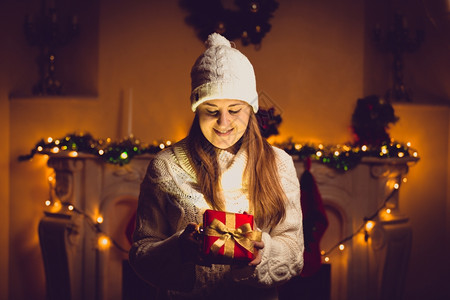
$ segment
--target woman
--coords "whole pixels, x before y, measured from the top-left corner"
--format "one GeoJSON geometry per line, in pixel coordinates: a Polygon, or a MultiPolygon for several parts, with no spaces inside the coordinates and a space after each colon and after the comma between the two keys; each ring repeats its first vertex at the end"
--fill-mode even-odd
{"type": "Polygon", "coordinates": [[[143,279],[165,291],[170,299],[277,299],[276,286],[299,274],[303,265],[303,241],[299,183],[292,159],[283,150],[273,147],[261,136],[255,114],[258,109],[258,98],[253,67],[244,55],[232,47],[229,41],[219,34],[211,34],[206,43],[207,49],[196,61],[191,72],[192,85],[191,108],[196,113],[188,137],[156,155],[149,165],[146,176],[141,185],[134,242],[130,251],[130,262],[135,270],[143,279]],[[199,258],[198,249],[197,229],[206,208],[236,213],[248,213],[254,215],[257,228],[262,231],[262,241],[254,242],[255,256],[247,265],[204,265],[199,258]]]}

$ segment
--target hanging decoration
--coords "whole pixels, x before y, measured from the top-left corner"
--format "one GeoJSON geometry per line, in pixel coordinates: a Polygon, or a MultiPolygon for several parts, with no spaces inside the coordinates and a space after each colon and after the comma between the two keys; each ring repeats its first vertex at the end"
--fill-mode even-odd
{"type": "MultiPolygon", "coordinates": [[[[95,156],[109,163],[114,164],[123,165],[128,163],[136,156],[148,154],[155,154],[167,147],[171,147],[172,141],[155,141],[150,145],[143,143],[138,139],[132,136],[117,142],[112,141],[110,138],[105,139],[95,139],[89,134],[82,134],[73,133],[58,139],[49,138],[40,140],[30,152],[29,154],[19,156],[19,161],[29,160],[33,158],[35,154],[66,155],[72,157],[77,157],[81,155],[90,155],[95,156]]],[[[290,140],[284,143],[274,144],[285,150],[288,154],[297,156],[302,160],[310,157],[312,161],[316,161],[336,170],[341,171],[347,171],[357,166],[363,157],[388,158],[399,158],[418,157],[418,152],[411,147],[410,143],[405,144],[391,140],[378,147],[367,145],[358,146],[347,144],[330,145],[306,143],[297,143],[290,140]]]]}
{"type": "Polygon", "coordinates": [[[304,266],[301,275],[303,277],[310,277],[316,274],[319,270],[322,264],[320,248],[320,242],[329,224],[322,198],[318,186],[314,177],[310,171],[311,163],[311,159],[307,158],[304,162],[304,171],[300,178],[301,196],[301,206],[303,217],[303,223],[304,243],[305,247],[303,257],[304,255],[304,266]]]}
{"type": "Polygon", "coordinates": [[[94,139],[91,134],[78,133],[74,133],[58,139],[54,139],[50,137],[46,139],[41,139],[35,146],[28,155],[19,156],[19,160],[29,160],[36,154],[55,154],[62,153],[74,157],[84,154],[96,156],[109,163],[123,165],[129,163],[134,156],[146,154],[154,154],[172,143],[170,141],[162,142],[155,142],[150,145],[144,144],[138,139],[131,136],[121,141],[115,142],[108,138],[106,140],[100,139],[94,139]]]}
{"type": "Polygon", "coordinates": [[[354,135],[354,144],[359,146],[368,145],[378,147],[384,144],[389,143],[390,139],[388,132],[389,126],[391,124],[395,124],[399,119],[395,114],[394,110],[390,102],[382,98],[375,95],[371,95],[361,99],[358,99],[357,104],[353,113],[351,121],[351,124],[354,135]]]}
{"type": "MultiPolygon", "coordinates": [[[[373,214],[369,216],[364,218],[360,226],[351,234],[341,240],[335,244],[327,250],[322,250],[321,253],[324,262],[329,262],[330,259],[329,256],[335,249],[339,249],[342,252],[345,248],[345,243],[353,239],[357,234],[364,233],[364,241],[368,242],[371,232],[375,225],[380,213],[383,209],[387,215],[391,214],[391,209],[387,208],[387,204],[392,197],[397,194],[400,187],[400,183],[395,183],[393,188],[389,194],[385,199],[380,206],[373,214]]],[[[406,182],[406,178],[404,178],[402,182],[406,182]]]]}
{"type": "Polygon", "coordinates": [[[234,7],[230,8],[224,6],[223,1],[219,0],[180,0],[180,6],[190,13],[186,18],[186,23],[194,27],[197,35],[201,41],[205,41],[210,33],[216,32],[223,35],[230,40],[240,39],[244,46],[251,44],[260,46],[263,38],[271,29],[269,21],[273,16],[274,11],[278,8],[278,2],[274,0],[237,0],[233,1],[234,7]]]}
{"type": "Polygon", "coordinates": [[[275,113],[275,109],[276,108],[272,107],[268,109],[259,108],[258,112],[256,113],[256,117],[258,121],[259,126],[261,133],[264,138],[267,138],[273,135],[278,135],[278,128],[280,124],[282,121],[281,115],[275,113]]]}

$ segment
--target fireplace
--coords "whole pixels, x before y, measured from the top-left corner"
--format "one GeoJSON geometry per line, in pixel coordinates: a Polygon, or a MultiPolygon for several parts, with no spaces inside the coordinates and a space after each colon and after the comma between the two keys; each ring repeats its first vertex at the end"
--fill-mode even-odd
{"type": "MultiPolygon", "coordinates": [[[[140,183],[145,175],[146,168],[151,156],[138,156],[126,165],[120,166],[107,163],[94,156],[80,155],[76,157],[60,154],[51,154],[47,165],[54,170],[54,182],[52,192],[53,201],[39,225],[40,239],[46,274],[48,299],[112,300],[123,299],[123,274],[130,274],[126,264],[129,246],[129,226],[136,209],[140,183]],[[64,204],[57,208],[59,201],[64,204]]],[[[398,159],[365,158],[356,168],[346,172],[337,171],[318,163],[313,163],[311,169],[321,193],[330,225],[321,241],[321,249],[332,250],[323,257],[331,268],[331,289],[330,296],[332,300],[357,299],[401,299],[411,246],[412,233],[408,218],[401,213],[399,205],[399,193],[392,193],[397,189],[408,172],[409,164],[417,159],[410,158],[398,159]],[[342,251],[332,247],[347,237],[351,237],[345,243],[342,251]],[[372,228],[365,228],[366,218],[375,214],[372,228]]],[[[294,157],[298,175],[303,173],[303,162],[294,157]]]]}

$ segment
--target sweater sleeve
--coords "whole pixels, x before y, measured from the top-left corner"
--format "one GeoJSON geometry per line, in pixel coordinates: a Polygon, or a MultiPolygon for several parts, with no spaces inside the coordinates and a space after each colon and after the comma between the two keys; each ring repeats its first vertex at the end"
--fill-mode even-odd
{"type": "Polygon", "coordinates": [[[137,210],[136,227],[133,236],[133,243],[129,253],[129,262],[139,276],[149,283],[159,288],[183,291],[191,290],[195,282],[195,264],[182,261],[178,235],[182,232],[177,229],[183,214],[183,210],[173,196],[163,187],[170,185],[170,181],[174,180],[170,175],[167,164],[163,159],[155,158],[149,165],[145,178],[141,184],[137,210]]]}
{"type": "Polygon", "coordinates": [[[246,284],[255,285],[265,287],[275,286],[285,282],[294,276],[299,275],[303,267],[303,255],[304,247],[302,219],[302,214],[300,204],[300,187],[298,177],[293,162],[292,158],[280,149],[275,149],[279,159],[279,174],[281,179],[281,183],[286,195],[287,200],[286,209],[286,218],[270,230],[263,230],[262,238],[264,245],[261,263],[255,267],[239,267],[232,270],[234,280],[246,284]]]}

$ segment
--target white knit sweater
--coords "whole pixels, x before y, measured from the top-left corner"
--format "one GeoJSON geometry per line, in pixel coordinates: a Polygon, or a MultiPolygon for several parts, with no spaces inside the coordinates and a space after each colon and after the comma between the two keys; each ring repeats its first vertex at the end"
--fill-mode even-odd
{"type": "MultiPolygon", "coordinates": [[[[301,272],[303,265],[303,255],[304,245],[302,229],[302,215],[300,205],[300,192],[299,181],[291,157],[281,149],[273,147],[277,158],[277,164],[282,186],[288,199],[286,206],[286,218],[273,228],[261,228],[264,245],[261,263],[255,267],[237,267],[225,265],[213,265],[207,268],[182,261],[178,237],[189,222],[201,223],[204,210],[209,208],[203,195],[193,188],[192,183],[196,182],[195,173],[188,159],[184,140],[157,154],[150,163],[145,177],[141,185],[136,227],[134,234],[134,242],[130,251],[130,262],[139,275],[153,285],[168,290],[173,299],[225,299],[231,297],[235,299],[277,299],[275,287],[301,272]]],[[[247,160],[247,153],[241,149],[235,156],[224,150],[219,153],[219,164],[222,170],[221,182],[226,203],[226,211],[238,213],[248,211],[249,203],[246,191],[242,184],[242,176],[247,160]]]]}

